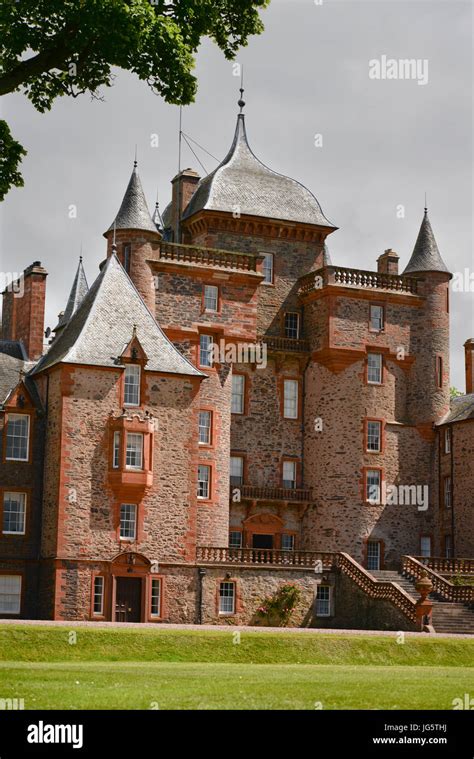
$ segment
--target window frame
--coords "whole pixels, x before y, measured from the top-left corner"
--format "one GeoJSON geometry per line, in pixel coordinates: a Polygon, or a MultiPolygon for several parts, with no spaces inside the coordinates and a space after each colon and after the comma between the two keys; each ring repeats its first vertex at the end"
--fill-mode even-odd
{"type": "MultiPolygon", "coordinates": [[[[24,582],[24,573],[13,570],[3,570],[3,568],[0,572],[0,582],[2,577],[17,577],[19,580],[19,593],[18,597],[19,605],[18,611],[7,611],[0,609],[0,616],[20,616],[22,613],[23,604],[24,582]]],[[[0,599],[3,597],[0,593],[0,599]]],[[[5,595],[13,595],[11,594],[2,594],[5,595]]]]}
{"type": "Polygon", "coordinates": [[[92,580],[92,617],[104,617],[105,599],[105,576],[101,574],[94,574],[92,580]],[[96,589],[96,581],[101,579],[101,595],[100,593],[101,606],[100,611],[96,611],[96,600],[97,596],[96,589]]]}
{"type": "Polygon", "coordinates": [[[315,616],[320,617],[331,617],[332,588],[332,587],[326,583],[324,584],[318,584],[317,589],[315,603],[315,616]],[[318,598],[321,589],[327,590],[327,598],[318,598]],[[320,603],[328,604],[323,608],[327,608],[327,612],[323,612],[318,605],[318,601],[320,603]]]}
{"type": "Polygon", "coordinates": [[[198,357],[198,365],[203,368],[210,369],[214,368],[214,362],[212,361],[212,357],[209,359],[209,354],[208,356],[210,363],[202,363],[203,351],[201,341],[205,338],[209,338],[209,345],[206,351],[208,355],[212,350],[212,346],[214,345],[214,335],[207,332],[203,332],[199,334],[198,357]]]}
{"type": "Polygon", "coordinates": [[[366,370],[366,381],[367,385],[380,386],[384,384],[384,358],[383,354],[379,351],[370,350],[367,351],[366,370]],[[377,356],[380,362],[380,381],[377,381],[369,379],[370,371],[371,370],[370,363],[370,358],[373,356],[377,356]]]}
{"type": "Polygon", "coordinates": [[[246,414],[247,403],[246,402],[247,375],[237,372],[233,372],[232,374],[231,401],[231,414],[242,416],[246,414]],[[241,406],[242,410],[236,411],[233,409],[233,405],[234,397],[236,394],[234,391],[234,378],[238,378],[242,380],[242,393],[237,397],[241,398],[241,406]]]}
{"type": "Polygon", "coordinates": [[[8,411],[6,415],[5,426],[4,449],[4,458],[5,462],[27,463],[31,463],[31,437],[32,419],[31,414],[27,413],[10,412],[8,411]],[[17,457],[8,456],[8,438],[9,440],[8,429],[12,418],[17,418],[20,417],[27,419],[26,449],[26,457],[17,458],[17,457]]]}
{"type": "Polygon", "coordinates": [[[281,466],[281,488],[295,490],[298,488],[298,468],[299,460],[292,458],[283,458],[281,466]],[[285,467],[292,464],[294,479],[290,480],[285,479],[285,467]],[[284,484],[287,482],[293,482],[293,485],[284,484]]]}
{"type": "Polygon", "coordinates": [[[123,376],[123,405],[128,408],[138,408],[141,404],[141,398],[142,368],[139,364],[131,363],[126,363],[123,376]],[[126,401],[127,387],[137,388],[137,402],[126,401]],[[138,383],[134,383],[131,385],[127,381],[127,374],[131,369],[136,370],[135,375],[138,374],[138,383]]]}
{"type": "Polygon", "coordinates": [[[284,322],[283,326],[285,338],[289,339],[293,339],[297,340],[300,339],[300,313],[295,311],[289,311],[284,313],[284,322]],[[296,317],[296,336],[287,334],[288,329],[295,329],[293,328],[287,328],[287,317],[296,317]]]}
{"type": "Polygon", "coordinates": [[[267,286],[274,285],[275,273],[275,262],[274,253],[266,251],[260,254],[265,257],[261,265],[261,273],[265,276],[261,283],[263,285],[267,286]],[[267,260],[271,260],[271,267],[264,266],[267,260]],[[270,278],[271,279],[267,279],[267,271],[271,271],[270,278]]]}
{"type": "Polygon", "coordinates": [[[385,304],[377,303],[369,303],[369,332],[377,334],[384,332],[385,328],[385,304]],[[373,326],[373,321],[372,310],[375,309],[381,309],[381,326],[377,327],[373,326]]]}
{"type": "Polygon", "coordinates": [[[451,475],[447,475],[443,477],[443,508],[446,510],[451,510],[453,503],[453,498],[452,479],[451,475]],[[449,482],[449,486],[447,486],[449,482]]]}
{"type": "Polygon", "coordinates": [[[383,471],[382,467],[364,467],[363,486],[364,490],[363,491],[364,501],[367,505],[374,506],[382,506],[383,471]],[[378,499],[376,502],[371,498],[369,498],[368,488],[369,486],[369,472],[377,472],[379,477],[379,490],[378,499]]]}
{"type": "Polygon", "coordinates": [[[382,558],[383,552],[382,541],[375,539],[368,539],[366,542],[366,565],[367,571],[380,571],[382,566],[382,558]],[[370,566],[370,561],[375,557],[370,555],[370,546],[377,546],[378,548],[376,557],[377,561],[377,566],[370,566]]]}
{"type": "MultiPolygon", "coordinates": [[[[138,530],[138,504],[134,503],[124,502],[120,502],[119,519],[119,540],[127,542],[134,542],[137,540],[138,530]],[[122,535],[122,509],[125,507],[134,507],[134,519],[133,524],[134,528],[134,532],[133,536],[126,536],[122,535]]],[[[132,523],[129,519],[126,523],[132,523]]]]}
{"type": "Polygon", "coordinates": [[[149,602],[149,618],[154,620],[163,618],[163,578],[160,576],[155,576],[151,575],[150,581],[149,602]],[[156,612],[153,611],[153,600],[156,595],[153,591],[153,587],[154,583],[159,583],[158,604],[158,611],[156,612]]]}
{"type": "Polygon", "coordinates": [[[212,283],[203,283],[202,290],[202,309],[203,313],[220,313],[220,290],[219,286],[212,283]],[[206,301],[208,300],[208,295],[207,297],[206,292],[207,288],[215,290],[215,308],[206,305],[206,301]]]}
{"type": "Polygon", "coordinates": [[[218,595],[218,610],[219,616],[230,616],[235,615],[236,611],[236,598],[237,594],[236,581],[234,580],[220,580],[219,584],[218,595]],[[232,598],[232,610],[222,609],[222,598],[232,598]],[[232,586],[232,596],[225,596],[222,594],[223,586],[232,586]]]}
{"type": "Polygon", "coordinates": [[[198,411],[198,444],[200,448],[212,447],[213,443],[213,409],[201,408],[198,411]],[[205,426],[201,425],[201,415],[203,414],[208,415],[209,425],[205,426]],[[201,429],[206,429],[208,433],[207,440],[202,442],[201,437],[201,429]]]}
{"type": "Polygon", "coordinates": [[[365,419],[365,430],[364,451],[369,454],[380,454],[384,452],[384,420],[379,418],[369,418],[369,417],[365,419]],[[377,450],[369,448],[370,428],[371,424],[379,424],[379,447],[377,450]]]}
{"type": "Polygon", "coordinates": [[[428,534],[421,534],[420,537],[420,556],[424,558],[428,558],[431,557],[432,545],[432,535],[428,534]],[[429,545],[430,551],[428,554],[424,554],[422,546],[423,540],[429,540],[429,545]]]}
{"type": "Polygon", "coordinates": [[[238,550],[242,548],[243,546],[243,531],[242,529],[238,529],[230,528],[229,531],[229,548],[234,550],[238,550]],[[231,536],[232,534],[237,535],[239,535],[239,545],[237,546],[232,546],[231,543],[231,536]]]}
{"type": "Polygon", "coordinates": [[[450,454],[452,449],[452,430],[450,426],[446,426],[444,430],[444,454],[450,454]]]}
{"type": "Polygon", "coordinates": [[[201,502],[204,501],[210,501],[212,498],[212,488],[213,478],[212,465],[208,462],[199,462],[197,470],[197,500],[201,502]],[[200,482],[207,482],[204,480],[200,480],[200,474],[199,469],[204,468],[208,470],[207,489],[207,495],[199,495],[200,487],[200,482]]]}
{"type": "Polygon", "coordinates": [[[125,441],[125,471],[144,471],[144,443],[145,445],[144,433],[136,432],[128,432],[127,430],[125,441]],[[134,436],[136,438],[141,439],[141,462],[140,466],[128,464],[128,455],[129,449],[128,442],[130,437],[134,436]]]}
{"type": "Polygon", "coordinates": [[[28,497],[28,493],[26,491],[16,490],[9,490],[5,488],[1,493],[1,535],[12,537],[22,537],[26,536],[27,530],[28,497]],[[14,495],[23,496],[23,531],[4,531],[5,511],[5,501],[7,495],[14,495]]]}
{"type": "Polygon", "coordinates": [[[301,401],[300,378],[292,377],[282,377],[282,403],[281,410],[283,418],[292,421],[297,421],[300,419],[301,415],[300,405],[301,401]],[[296,416],[290,416],[285,412],[286,404],[286,396],[285,389],[288,383],[292,382],[296,387],[296,416]]]}
{"type": "Polygon", "coordinates": [[[287,532],[282,532],[280,538],[280,550],[291,552],[295,550],[295,546],[296,538],[295,533],[287,532]],[[283,543],[287,538],[291,543],[291,547],[283,547],[283,543]]]}
{"type": "Polygon", "coordinates": [[[244,483],[245,477],[245,456],[239,453],[235,453],[231,452],[229,459],[229,483],[231,488],[235,488],[242,487],[244,483]],[[240,460],[241,464],[241,480],[239,483],[231,481],[233,476],[235,476],[231,474],[232,460],[240,460]]]}

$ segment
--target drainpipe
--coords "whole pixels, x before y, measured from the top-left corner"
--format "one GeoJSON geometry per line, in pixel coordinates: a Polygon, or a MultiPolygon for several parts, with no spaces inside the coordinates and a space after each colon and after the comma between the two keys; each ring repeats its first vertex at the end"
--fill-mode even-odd
{"type": "Polygon", "coordinates": [[[197,623],[202,625],[203,611],[203,579],[206,574],[206,570],[201,567],[198,570],[198,619],[197,623]]]}

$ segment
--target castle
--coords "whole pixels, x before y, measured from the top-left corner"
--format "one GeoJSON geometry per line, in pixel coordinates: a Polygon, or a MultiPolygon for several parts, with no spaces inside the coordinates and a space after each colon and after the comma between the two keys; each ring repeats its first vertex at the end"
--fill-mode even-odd
{"type": "Polygon", "coordinates": [[[325,239],[336,230],[309,189],[263,165],[249,148],[243,112],[239,113],[231,149],[216,170],[204,178],[187,168],[172,179],[172,200],[164,212],[150,215],[135,163],[120,209],[105,233],[108,254],[90,288],[81,261],[66,305],[45,351],[43,338],[47,271],[36,260],[4,294],[0,348],[0,618],[150,622],[251,623],[262,600],[285,583],[297,582],[303,593],[294,624],[415,629],[414,599],[392,579],[400,567],[416,578],[424,565],[434,578],[456,573],[474,554],[474,339],[466,341],[466,394],[450,402],[449,361],[449,272],[439,252],[426,209],[413,252],[402,274],[397,253],[390,249],[379,255],[375,272],[338,266],[331,262],[325,239]]]}

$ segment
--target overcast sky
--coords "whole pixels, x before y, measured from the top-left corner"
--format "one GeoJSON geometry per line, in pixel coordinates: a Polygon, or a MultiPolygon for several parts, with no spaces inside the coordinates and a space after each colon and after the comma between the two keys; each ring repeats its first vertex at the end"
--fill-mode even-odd
{"type": "MultiPolygon", "coordinates": [[[[244,65],[247,131],[252,149],[265,164],[304,183],[317,196],[327,217],[340,228],[328,240],[333,263],[373,270],[377,256],[390,246],[399,253],[403,269],[411,254],[423,213],[425,190],[432,224],[442,256],[451,271],[473,270],[472,177],[472,4],[470,0],[372,0],[324,0],[321,6],[310,0],[274,0],[262,15],[267,29],[236,57],[244,65]],[[369,79],[369,61],[384,56],[398,60],[408,58],[428,60],[428,84],[412,80],[369,79]],[[323,147],[315,147],[315,134],[322,134],[323,147]],[[405,219],[397,215],[397,206],[405,206],[405,219]]],[[[119,70],[113,88],[104,92],[105,102],[62,98],[47,115],[38,114],[26,99],[17,94],[2,98],[2,117],[8,120],[14,135],[29,151],[23,165],[25,188],[12,190],[1,207],[0,250],[2,271],[19,271],[36,259],[49,270],[46,325],[54,327],[58,312],[64,308],[81,248],[90,285],[107,250],[102,235],[117,213],[132,167],[135,148],[138,144],[139,173],[152,210],[158,188],[162,211],[170,197],[170,179],[177,173],[178,108],[166,104],[135,77],[119,70]],[[77,219],[68,218],[69,205],[77,205],[77,219]],[[151,147],[151,135],[159,134],[159,148],[151,147]]],[[[214,44],[205,41],[196,60],[199,89],[196,103],[183,110],[183,130],[221,160],[232,141],[236,118],[239,81],[232,66],[214,44]]],[[[473,293],[452,294],[452,383],[464,391],[463,342],[474,335],[473,293]]],[[[203,171],[191,152],[184,146],[182,164],[203,171]]],[[[197,150],[208,172],[215,168],[216,161],[197,150]]]]}

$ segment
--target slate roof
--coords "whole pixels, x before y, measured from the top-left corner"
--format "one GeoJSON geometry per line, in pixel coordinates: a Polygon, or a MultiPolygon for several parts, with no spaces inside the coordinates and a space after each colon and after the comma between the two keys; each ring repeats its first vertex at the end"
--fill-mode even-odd
{"type": "Polygon", "coordinates": [[[450,410],[446,416],[438,423],[438,426],[446,424],[470,419],[474,420],[474,393],[457,397],[451,399],[450,406],[450,410]]]}
{"type": "Polygon", "coordinates": [[[426,208],[412,255],[403,273],[408,274],[412,273],[436,271],[449,273],[449,272],[440,254],[428,216],[428,212],[426,208]]]}
{"type": "Polygon", "coordinates": [[[137,336],[148,357],[147,370],[201,377],[207,376],[192,365],[167,338],[144,303],[138,292],[116,256],[112,255],[107,261],[79,307],[65,328],[53,342],[47,354],[42,357],[31,373],[35,374],[59,362],[100,366],[120,366],[119,358],[132,337],[133,325],[136,325],[137,336]]]}
{"type": "Polygon", "coordinates": [[[324,215],[320,205],[312,193],[297,181],[271,170],[256,157],[248,144],[244,115],[239,113],[234,139],[228,154],[217,168],[210,174],[199,182],[197,188],[183,214],[183,220],[202,210],[209,210],[233,213],[237,207],[242,215],[258,216],[336,228],[324,215]]]}
{"type": "Polygon", "coordinates": [[[67,303],[65,310],[61,316],[54,331],[56,331],[65,326],[77,310],[89,289],[81,257],[79,263],[67,303]]]}
{"type": "Polygon", "coordinates": [[[28,356],[27,356],[25,348],[21,340],[12,340],[0,339],[0,353],[6,354],[14,358],[22,360],[27,360],[28,356]]]}
{"type": "Polygon", "coordinates": [[[4,353],[0,353],[0,404],[3,404],[10,393],[14,389],[18,383],[20,378],[20,372],[23,368],[25,363],[24,361],[13,357],[4,353]]]}
{"type": "Polygon", "coordinates": [[[135,165],[121,205],[114,222],[110,226],[107,232],[113,230],[115,224],[115,229],[134,229],[150,231],[157,233],[157,229],[151,217],[136,166],[135,165]]]}

